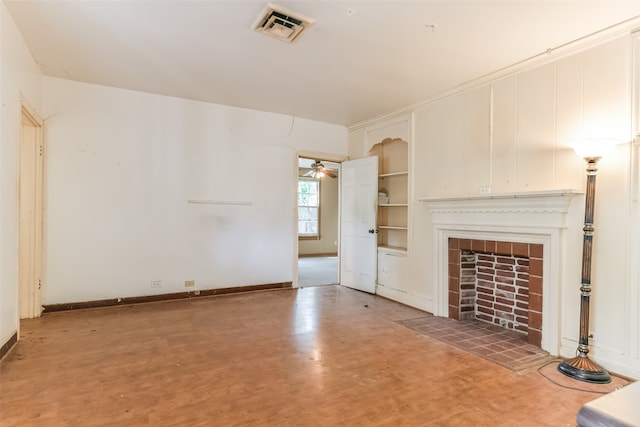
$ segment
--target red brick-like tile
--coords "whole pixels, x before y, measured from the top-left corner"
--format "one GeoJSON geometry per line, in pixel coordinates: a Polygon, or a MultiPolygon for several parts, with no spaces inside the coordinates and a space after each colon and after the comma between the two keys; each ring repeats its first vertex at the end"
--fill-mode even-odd
{"type": "Polygon", "coordinates": [[[535,293],[530,293],[529,296],[529,308],[532,310],[542,312],[542,295],[535,293]]]}
{"type": "Polygon", "coordinates": [[[510,242],[506,242],[498,241],[497,243],[497,247],[496,252],[500,254],[509,255],[513,254],[512,253],[512,245],[510,242]]]}
{"type": "Polygon", "coordinates": [[[451,318],[457,320],[459,319],[459,307],[455,306],[449,306],[448,308],[449,314],[449,318],[451,318]]]}
{"type": "Polygon", "coordinates": [[[540,276],[530,276],[529,279],[529,292],[530,294],[534,293],[538,294],[542,294],[542,277],[540,276]]]}
{"type": "Polygon", "coordinates": [[[543,275],[543,260],[538,258],[530,258],[529,263],[529,271],[530,275],[533,275],[542,277],[543,275]]]}
{"type": "Polygon", "coordinates": [[[535,258],[543,258],[543,245],[541,244],[530,244],[529,247],[529,256],[535,258]]]}
{"type": "Polygon", "coordinates": [[[455,306],[459,305],[459,293],[457,292],[450,291],[449,294],[449,305],[451,306],[455,306]]]}
{"type": "Polygon", "coordinates": [[[529,328],[531,329],[542,330],[542,313],[534,311],[529,311],[529,328]]]}
{"type": "Polygon", "coordinates": [[[460,262],[460,250],[454,249],[449,249],[449,255],[448,253],[449,259],[449,263],[452,264],[459,264],[460,262]]]}
{"type": "Polygon", "coordinates": [[[485,241],[483,240],[472,240],[471,243],[471,250],[478,252],[484,252],[485,250],[485,241]]]}
{"type": "Polygon", "coordinates": [[[470,250],[471,248],[471,240],[469,239],[460,239],[459,242],[459,249],[462,250],[470,250]]]}
{"type": "Polygon", "coordinates": [[[541,340],[542,336],[540,330],[530,329],[529,329],[527,334],[528,342],[529,343],[531,344],[539,347],[541,344],[541,340]]]}
{"type": "Polygon", "coordinates": [[[514,256],[518,256],[529,257],[529,244],[527,243],[518,243],[514,242],[513,244],[512,242],[512,253],[514,256]]]}

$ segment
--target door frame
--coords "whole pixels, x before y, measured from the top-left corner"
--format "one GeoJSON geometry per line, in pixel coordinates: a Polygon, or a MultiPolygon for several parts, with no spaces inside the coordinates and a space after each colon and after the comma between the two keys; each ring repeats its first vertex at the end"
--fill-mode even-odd
{"type": "Polygon", "coordinates": [[[21,100],[19,130],[18,163],[17,167],[18,253],[18,319],[38,317],[42,314],[42,289],[44,269],[44,215],[45,173],[44,156],[45,152],[44,133],[44,122],[35,111],[25,100],[21,100]],[[25,189],[25,185],[30,185],[29,189],[25,189]]]}
{"type": "MultiPolygon", "coordinates": [[[[293,210],[294,210],[293,223],[293,241],[292,278],[292,288],[298,288],[298,259],[299,255],[298,240],[298,211],[297,207],[299,166],[299,158],[312,158],[334,163],[341,163],[349,159],[347,155],[340,155],[304,150],[295,151],[293,162],[293,168],[292,172],[294,175],[292,191],[294,203],[293,210]]],[[[340,246],[340,238],[341,224],[338,220],[338,234],[337,238],[338,242],[337,250],[338,268],[338,283],[340,283],[340,265],[341,261],[340,246]]],[[[340,217],[342,207],[340,201],[341,174],[338,174],[338,217],[340,217]]]]}

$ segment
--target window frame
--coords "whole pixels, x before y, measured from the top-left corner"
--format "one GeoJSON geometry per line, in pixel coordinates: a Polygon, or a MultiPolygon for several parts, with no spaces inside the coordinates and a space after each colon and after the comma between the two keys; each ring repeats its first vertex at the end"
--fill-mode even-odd
{"type": "Polygon", "coordinates": [[[308,177],[304,177],[300,176],[298,178],[297,189],[298,187],[297,196],[297,212],[298,234],[298,240],[321,240],[321,195],[322,189],[321,180],[316,178],[308,177]],[[317,208],[317,233],[313,234],[304,233],[300,233],[300,227],[299,229],[300,219],[300,208],[306,206],[300,206],[299,202],[300,188],[300,182],[316,182],[318,190],[317,191],[318,197],[317,208]]]}

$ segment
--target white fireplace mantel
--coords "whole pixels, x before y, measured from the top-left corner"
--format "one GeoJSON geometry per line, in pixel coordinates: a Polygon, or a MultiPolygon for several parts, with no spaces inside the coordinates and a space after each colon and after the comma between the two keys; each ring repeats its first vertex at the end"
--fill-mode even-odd
{"type": "Polygon", "coordinates": [[[564,189],[559,190],[513,193],[485,194],[471,196],[433,197],[418,198],[418,201],[426,203],[431,211],[433,223],[446,224],[454,224],[463,226],[480,225],[506,225],[512,227],[520,225],[528,226],[560,228],[566,227],[566,218],[573,196],[584,194],[581,190],[564,189]]]}
{"type": "Polygon", "coordinates": [[[435,288],[434,315],[448,317],[448,238],[476,239],[543,244],[543,307],[542,348],[554,355],[559,355],[560,339],[560,288],[566,268],[567,256],[566,230],[571,209],[575,209],[574,197],[585,193],[579,190],[552,190],[531,192],[473,195],[475,196],[431,197],[417,198],[418,201],[426,204],[430,212],[433,229],[435,264],[434,278],[435,288]]]}

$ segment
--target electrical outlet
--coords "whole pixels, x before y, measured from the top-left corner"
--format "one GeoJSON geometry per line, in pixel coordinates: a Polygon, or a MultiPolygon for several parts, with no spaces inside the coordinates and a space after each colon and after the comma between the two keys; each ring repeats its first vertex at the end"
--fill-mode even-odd
{"type": "Polygon", "coordinates": [[[592,342],[597,342],[597,333],[595,331],[591,331],[588,337],[592,342]]]}
{"type": "Polygon", "coordinates": [[[490,186],[482,186],[484,187],[480,187],[480,194],[488,194],[492,191],[491,190],[490,186]]]}
{"type": "Polygon", "coordinates": [[[161,288],[162,286],[161,281],[151,281],[150,287],[153,289],[156,288],[161,288]]]}
{"type": "Polygon", "coordinates": [[[183,282],[185,283],[185,287],[191,287],[195,286],[195,280],[190,280],[183,282]]]}
{"type": "Polygon", "coordinates": [[[508,325],[508,323],[506,319],[500,319],[499,323],[500,327],[506,328],[508,325]]]}

